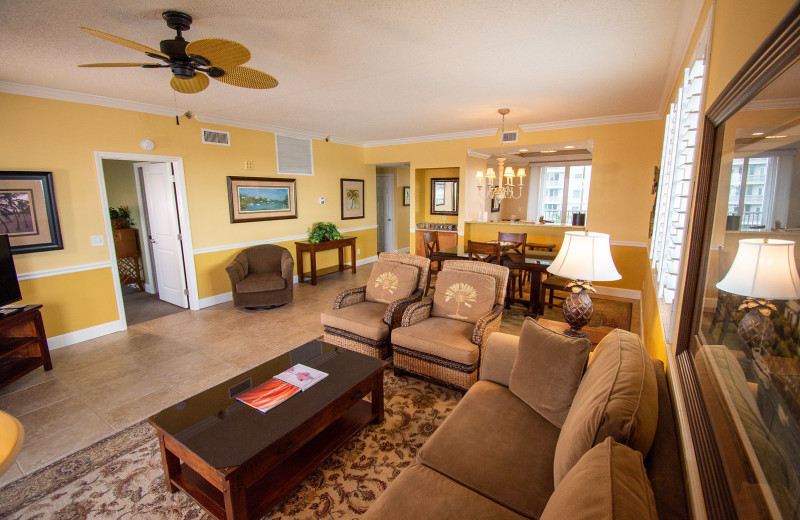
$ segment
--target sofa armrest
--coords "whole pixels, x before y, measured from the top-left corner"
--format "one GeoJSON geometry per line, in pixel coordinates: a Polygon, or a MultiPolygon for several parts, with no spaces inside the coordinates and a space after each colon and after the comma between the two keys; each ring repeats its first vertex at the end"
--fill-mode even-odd
{"type": "Polygon", "coordinates": [[[285,249],[281,255],[281,277],[286,280],[289,284],[293,283],[294,260],[290,252],[285,249]]]}
{"type": "Polygon", "coordinates": [[[334,302],[333,309],[335,310],[365,301],[366,286],[350,289],[339,293],[334,302]]]}
{"type": "Polygon", "coordinates": [[[484,316],[477,321],[473,332],[472,342],[480,347],[484,346],[490,334],[499,330],[502,318],[502,313],[504,309],[503,304],[496,304],[490,313],[484,316]]]}
{"type": "Polygon", "coordinates": [[[246,268],[242,265],[237,256],[231,263],[226,266],[226,271],[231,281],[232,286],[236,287],[236,284],[243,280],[247,273],[246,268]]]}
{"type": "Polygon", "coordinates": [[[424,292],[421,288],[413,292],[410,296],[400,299],[394,301],[387,306],[383,321],[392,328],[399,327],[404,312],[409,305],[418,301],[422,298],[424,292]]]}
{"type": "Polygon", "coordinates": [[[403,314],[401,322],[401,327],[407,327],[424,320],[430,318],[432,308],[433,300],[432,298],[425,298],[408,306],[403,314]]]}
{"type": "Polygon", "coordinates": [[[510,380],[510,375],[515,361],[519,343],[519,337],[501,332],[495,332],[490,335],[483,350],[480,370],[479,379],[493,382],[508,387],[510,380]]]}

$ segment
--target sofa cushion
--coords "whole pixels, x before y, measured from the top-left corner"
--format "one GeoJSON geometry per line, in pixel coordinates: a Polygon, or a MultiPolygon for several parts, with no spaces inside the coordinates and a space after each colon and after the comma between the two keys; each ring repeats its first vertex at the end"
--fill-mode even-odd
{"type": "Polygon", "coordinates": [[[583,373],[591,347],[589,339],[572,337],[549,330],[530,318],[526,318],[523,323],[519,341],[519,347],[509,380],[509,387],[511,391],[540,414],[559,428],[563,426],[583,373]]]}
{"type": "Polygon", "coordinates": [[[384,260],[380,260],[373,265],[370,277],[366,285],[366,294],[365,299],[369,301],[387,304],[409,296],[414,292],[418,283],[419,269],[415,266],[384,260]]]}
{"type": "Polygon", "coordinates": [[[389,327],[383,320],[384,314],[387,308],[386,304],[371,302],[362,302],[338,309],[322,311],[320,316],[322,325],[349,331],[365,338],[376,340],[381,340],[389,337],[389,327]]]}
{"type": "Polygon", "coordinates": [[[407,327],[399,327],[392,330],[392,344],[411,349],[465,365],[472,365],[478,362],[479,356],[479,348],[471,340],[474,329],[474,324],[445,318],[432,317],[407,327]]]}
{"type": "Polygon", "coordinates": [[[495,302],[495,278],[484,274],[444,269],[437,275],[436,286],[431,315],[474,323],[491,311],[495,302]]]}
{"type": "Polygon", "coordinates": [[[559,437],[554,460],[554,483],[557,487],[562,478],[589,449],[609,436],[646,455],[652,443],[657,425],[658,405],[657,387],[653,365],[638,336],[630,332],[614,329],[598,344],[577,391],[559,437]]]}
{"type": "MultiPolygon", "coordinates": [[[[419,451],[418,458],[420,462],[496,502],[524,516],[538,518],[553,490],[553,456],[559,432],[557,428],[503,386],[486,381],[479,381],[468,390],[459,404],[419,451]]],[[[474,518],[478,516],[468,515],[463,518],[474,518]]]]}
{"type": "Polygon", "coordinates": [[[272,291],[286,288],[286,280],[282,279],[279,271],[277,272],[250,273],[242,280],[236,284],[236,290],[240,293],[254,293],[272,291]]]}
{"type": "Polygon", "coordinates": [[[614,441],[609,437],[583,455],[573,468],[567,473],[550,498],[540,520],[638,520],[657,520],[654,497],[642,460],[641,453],[614,441]]]}
{"type": "Polygon", "coordinates": [[[418,520],[438,520],[450,518],[478,518],[502,520],[522,520],[522,517],[440,474],[420,464],[414,464],[403,470],[400,474],[372,505],[362,518],[366,520],[405,520],[411,518],[418,520]]]}

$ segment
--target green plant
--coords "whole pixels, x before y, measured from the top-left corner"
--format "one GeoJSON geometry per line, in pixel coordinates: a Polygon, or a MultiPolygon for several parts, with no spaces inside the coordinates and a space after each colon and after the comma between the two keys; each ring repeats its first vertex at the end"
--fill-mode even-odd
{"type": "Polygon", "coordinates": [[[342,236],[338,231],[336,225],[330,222],[326,223],[320,222],[314,222],[308,230],[309,236],[309,242],[316,243],[327,240],[337,240],[342,236]]]}
{"type": "Polygon", "coordinates": [[[130,212],[127,206],[121,206],[117,208],[109,207],[109,217],[112,219],[130,219],[130,212]]]}

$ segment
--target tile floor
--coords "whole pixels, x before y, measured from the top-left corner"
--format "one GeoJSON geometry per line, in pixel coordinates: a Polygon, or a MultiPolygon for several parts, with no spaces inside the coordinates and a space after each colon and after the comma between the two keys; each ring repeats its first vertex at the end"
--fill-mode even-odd
{"type": "MultiPolygon", "coordinates": [[[[25,429],[25,441],[15,465],[0,477],[1,486],[145,418],[172,404],[321,335],[319,312],[330,307],[339,291],[365,284],[372,266],[364,265],[354,275],[348,271],[319,278],[317,287],[306,283],[295,287],[294,302],[278,309],[255,311],[234,308],[231,302],[196,311],[187,311],[130,326],[127,330],[51,351],[54,369],[47,372],[40,368],[0,390],[0,408],[20,419],[25,429]]],[[[639,303],[635,301],[633,330],[639,333],[639,303]]]]}

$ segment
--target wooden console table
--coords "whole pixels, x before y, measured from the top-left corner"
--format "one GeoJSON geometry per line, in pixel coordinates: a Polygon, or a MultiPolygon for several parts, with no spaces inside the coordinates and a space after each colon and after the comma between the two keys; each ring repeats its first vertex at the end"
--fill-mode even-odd
{"type": "Polygon", "coordinates": [[[356,237],[342,237],[341,239],[321,242],[314,244],[307,241],[303,241],[295,242],[296,246],[296,257],[298,277],[298,283],[303,283],[305,276],[311,277],[311,285],[316,285],[318,276],[323,276],[330,273],[342,271],[350,268],[352,273],[356,273],[356,237]],[[316,264],[316,253],[319,251],[331,250],[338,249],[338,268],[334,266],[317,271],[316,264]],[[310,256],[310,273],[304,273],[304,264],[303,253],[308,252],[310,256]],[[351,264],[344,264],[344,248],[350,246],[351,258],[351,264]]]}
{"type": "Polygon", "coordinates": [[[52,370],[52,364],[40,310],[43,305],[27,305],[20,311],[0,317],[0,388],[10,383],[41,366],[46,370],[52,370]]]}
{"type": "MultiPolygon", "coordinates": [[[[580,330],[586,333],[591,344],[591,348],[593,351],[596,346],[607,334],[611,332],[611,329],[605,329],[597,327],[584,326],[580,330]]],[[[555,332],[562,333],[571,326],[566,323],[542,318],[538,318],[538,323],[546,328],[555,332]]]]}

